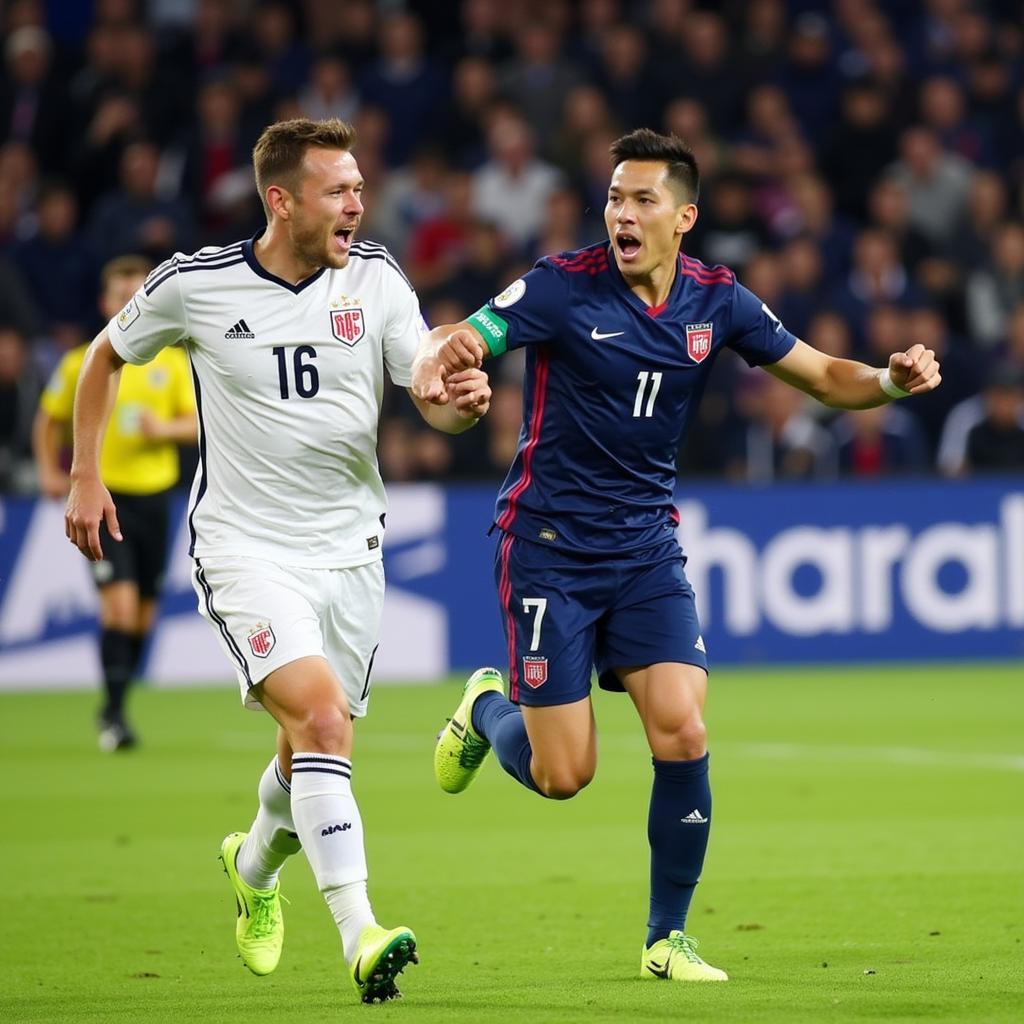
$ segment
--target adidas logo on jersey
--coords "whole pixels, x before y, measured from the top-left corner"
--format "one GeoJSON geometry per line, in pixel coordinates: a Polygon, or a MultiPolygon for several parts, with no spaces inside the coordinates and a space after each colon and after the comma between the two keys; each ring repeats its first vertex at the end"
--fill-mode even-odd
{"type": "Polygon", "coordinates": [[[224,334],[225,339],[232,340],[254,339],[255,335],[251,330],[243,317],[224,334]]]}

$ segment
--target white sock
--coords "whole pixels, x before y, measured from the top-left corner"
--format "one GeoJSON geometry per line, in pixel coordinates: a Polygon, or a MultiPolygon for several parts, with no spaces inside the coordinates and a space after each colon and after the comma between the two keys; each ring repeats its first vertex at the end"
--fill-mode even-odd
{"type": "Polygon", "coordinates": [[[346,960],[350,960],[360,933],[366,925],[375,922],[366,891],[367,872],[361,817],[351,789],[351,762],[345,758],[327,754],[294,752],[292,760],[291,805],[295,827],[320,889],[326,899],[340,931],[346,960]]]}
{"type": "Polygon", "coordinates": [[[276,884],[279,872],[287,858],[300,850],[300,845],[292,818],[290,785],[281,773],[276,755],[264,771],[258,787],[259,807],[254,821],[238,852],[236,863],[239,874],[248,885],[261,890],[272,889],[276,884]]]}
{"type": "Polygon", "coordinates": [[[324,891],[324,895],[332,914],[341,934],[344,956],[347,963],[351,963],[355,955],[356,943],[361,932],[367,925],[376,923],[368,898],[366,880],[353,882],[324,891]]]}

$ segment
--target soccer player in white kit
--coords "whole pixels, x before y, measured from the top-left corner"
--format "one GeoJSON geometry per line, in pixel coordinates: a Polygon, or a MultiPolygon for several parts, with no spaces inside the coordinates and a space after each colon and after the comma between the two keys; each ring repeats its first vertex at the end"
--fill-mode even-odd
{"type": "MultiPolygon", "coordinates": [[[[123,363],[144,364],[167,345],[183,344],[191,363],[200,422],[200,459],[187,512],[200,612],[210,621],[237,673],[245,705],[266,708],[278,722],[278,751],[259,781],[259,808],[249,832],[228,835],[220,852],[238,904],[236,938],[243,961],[255,974],[268,974],[278,965],[283,939],[278,873],[287,857],[303,848],[339,929],[352,980],[365,1003],[396,997],[395,977],[417,954],[411,929],[379,927],[368,902],[362,824],[352,792],[352,720],[365,714],[384,590],[381,550],[387,501],[376,461],[376,436],[386,368],[394,384],[408,388],[422,325],[417,296],[385,247],[352,238],[361,220],[363,183],[352,150],[354,131],[344,122],[299,119],[268,126],[253,151],[256,181],[269,223],[254,239],[166,260],[93,342],[80,375],[75,406],[72,482],[66,513],[67,537],[92,560],[102,558],[98,530],[102,519],[118,541],[116,510],[98,474],[98,453],[123,363]]],[[[460,433],[486,413],[490,395],[486,374],[471,370],[448,378],[450,403],[440,408],[412,398],[427,422],[444,432],[460,433]]]]}

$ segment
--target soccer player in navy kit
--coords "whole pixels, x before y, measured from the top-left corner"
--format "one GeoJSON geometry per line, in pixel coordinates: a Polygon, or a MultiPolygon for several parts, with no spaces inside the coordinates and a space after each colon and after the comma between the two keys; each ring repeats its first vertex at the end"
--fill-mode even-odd
{"type": "Polygon", "coordinates": [[[649,927],[639,966],[642,978],[724,982],[726,973],[702,961],[685,929],[687,910],[703,864],[711,817],[706,730],[701,716],[707,689],[707,656],[677,534],[675,453],[698,404],[714,359],[723,346],[828,405],[862,409],[935,388],[941,382],[934,353],[920,345],[892,355],[885,371],[821,354],[790,334],[769,309],[724,267],[709,267],[680,253],[681,241],[697,218],[698,171],[693,156],[680,140],[640,128],[611,146],[613,169],[605,215],[609,241],[545,259],[464,322],[434,329],[421,345],[413,377],[414,394],[444,405],[444,377],[515,347],[527,348],[523,422],[518,451],[498,498],[495,576],[508,647],[509,695],[505,699],[500,672],[483,668],[474,673],[435,750],[435,772],[443,790],[458,793],[469,784],[492,747],[506,772],[546,798],[568,799],[590,782],[596,769],[596,735],[590,697],[592,667],[602,688],[628,692],[640,716],[653,757],[654,778],[647,825],[651,853],[649,927]]]}

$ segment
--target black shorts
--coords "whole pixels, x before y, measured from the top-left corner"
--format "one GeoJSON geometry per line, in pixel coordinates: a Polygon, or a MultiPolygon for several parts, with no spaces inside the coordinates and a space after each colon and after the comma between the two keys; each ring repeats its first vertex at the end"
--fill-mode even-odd
{"type": "Polygon", "coordinates": [[[93,577],[99,588],[115,582],[129,581],[137,584],[141,598],[148,599],[156,596],[160,588],[166,564],[170,490],[150,495],[112,494],[123,539],[120,543],[111,537],[104,522],[100,526],[100,538],[104,556],[103,560],[93,564],[93,577]]]}

